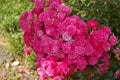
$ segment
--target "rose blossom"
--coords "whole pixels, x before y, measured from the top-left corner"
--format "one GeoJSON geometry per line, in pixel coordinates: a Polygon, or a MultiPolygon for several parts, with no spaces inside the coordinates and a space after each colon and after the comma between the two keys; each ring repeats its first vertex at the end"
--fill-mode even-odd
{"type": "Polygon", "coordinates": [[[87,68],[87,66],[95,66],[103,73],[108,69],[109,61],[109,56],[108,50],[117,43],[117,39],[115,35],[110,35],[112,34],[110,28],[107,26],[102,26],[98,29],[98,22],[95,20],[89,20],[87,23],[79,18],[79,16],[75,15],[69,16],[72,11],[70,7],[68,6],[63,5],[63,0],[48,0],[48,3],[43,0],[31,0],[34,4],[34,8],[30,11],[25,12],[21,15],[20,20],[20,26],[24,33],[24,40],[25,46],[24,50],[27,55],[30,55],[30,48],[31,50],[32,48],[35,53],[36,57],[36,65],[38,73],[39,76],[41,80],[46,80],[50,79],[55,80],[64,80],[75,71],[79,70],[83,70],[87,68]],[[100,59],[104,63],[99,64],[100,59]],[[89,28],[93,28],[90,31],[89,28]]]}

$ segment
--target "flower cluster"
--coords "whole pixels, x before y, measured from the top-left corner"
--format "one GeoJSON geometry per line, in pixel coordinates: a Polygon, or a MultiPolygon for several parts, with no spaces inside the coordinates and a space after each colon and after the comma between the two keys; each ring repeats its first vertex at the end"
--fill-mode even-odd
{"type": "Polygon", "coordinates": [[[114,75],[116,78],[120,78],[120,71],[118,70],[117,70],[114,75]]]}
{"type": "Polygon", "coordinates": [[[95,20],[89,20],[87,23],[82,20],[76,15],[70,16],[71,11],[70,7],[66,6],[63,4],[63,0],[47,0],[49,1],[41,0],[32,0],[32,1],[35,6],[31,11],[24,12],[21,17],[20,20],[20,26],[23,31],[24,31],[24,38],[25,46],[24,50],[27,55],[30,55],[30,49],[33,49],[36,54],[36,60],[37,70],[41,80],[47,80],[50,78],[53,80],[65,80],[65,78],[69,76],[73,71],[80,70],[84,70],[88,65],[91,66],[97,66],[100,71],[103,72],[107,70],[108,69],[109,61],[109,55],[107,51],[109,50],[111,46],[113,46],[117,43],[117,39],[111,32],[110,28],[107,26],[98,26],[98,22],[95,20]],[[103,61],[100,64],[99,61],[103,61]]]}

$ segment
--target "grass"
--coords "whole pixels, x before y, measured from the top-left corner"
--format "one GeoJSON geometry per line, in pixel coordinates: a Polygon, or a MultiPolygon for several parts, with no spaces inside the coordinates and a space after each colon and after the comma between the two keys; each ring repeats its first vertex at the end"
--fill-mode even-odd
{"type": "MultiPolygon", "coordinates": [[[[19,19],[21,14],[26,11],[30,10],[33,6],[31,2],[28,0],[0,0],[0,35],[3,35],[4,36],[4,40],[5,42],[3,43],[7,43],[7,46],[4,46],[5,50],[3,54],[6,56],[10,56],[10,58],[6,59],[5,62],[0,62],[0,64],[2,64],[0,68],[0,69],[4,68],[6,73],[6,79],[5,77],[1,78],[0,76],[0,79],[5,80],[20,80],[24,78],[25,76],[27,80],[28,78],[29,77],[29,80],[36,80],[38,79],[36,70],[35,61],[35,56],[32,52],[32,55],[28,58],[29,57],[25,55],[23,49],[24,45],[23,40],[23,33],[20,28],[19,23],[19,19]],[[19,65],[15,66],[12,66],[12,65],[14,61],[19,61],[19,65]],[[21,66],[22,66],[24,73],[19,72],[21,66]],[[8,63],[9,65],[9,67],[7,69],[5,68],[8,63]],[[28,77],[26,77],[27,75],[28,77]]],[[[1,43],[1,39],[0,41],[1,43]]]]}

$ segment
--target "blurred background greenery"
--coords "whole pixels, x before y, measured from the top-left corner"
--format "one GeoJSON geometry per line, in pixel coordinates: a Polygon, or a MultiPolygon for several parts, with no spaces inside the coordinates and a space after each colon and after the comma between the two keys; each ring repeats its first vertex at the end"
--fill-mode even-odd
{"type": "MultiPolygon", "coordinates": [[[[26,55],[25,55],[23,50],[24,46],[23,39],[23,33],[21,29],[20,30],[19,21],[20,15],[24,12],[32,9],[33,5],[29,0],[0,0],[0,35],[3,35],[5,40],[6,40],[7,46],[5,46],[4,51],[4,53],[3,54],[0,55],[1,58],[1,55],[3,55],[4,55],[5,52],[6,54],[6,55],[10,55],[11,57],[11,58],[10,58],[4,62],[1,62],[0,60],[0,65],[1,65],[6,68],[6,66],[9,66],[8,70],[7,68],[7,73],[9,74],[8,76],[4,76],[4,78],[1,78],[1,76],[0,76],[0,80],[23,80],[23,78],[19,78],[21,77],[25,77],[27,75],[28,77],[24,79],[30,80],[36,80],[37,78],[36,70],[35,69],[35,56],[36,55],[32,54],[29,59],[26,55]],[[18,70],[16,69],[22,70],[27,74],[24,75],[21,71],[19,75],[19,71],[16,71],[18,70]],[[31,72],[33,72],[32,75],[36,74],[36,75],[36,79],[35,79],[31,77],[31,72]],[[17,66],[17,69],[15,68],[11,65],[14,65],[14,63],[16,68],[17,66]],[[29,72],[30,73],[26,73],[27,72],[25,71],[29,72]],[[31,69],[31,71],[28,70],[31,69]],[[11,59],[12,57],[12,60],[11,59]],[[24,65],[26,66],[23,66],[24,65]],[[20,66],[20,69],[19,68],[20,66]],[[31,78],[28,78],[29,77],[31,78]]],[[[1,66],[0,67],[0,72],[1,70],[1,66]]],[[[1,45],[0,47],[1,49],[1,45]]]]}
{"type": "MultiPolygon", "coordinates": [[[[0,0],[0,34],[3,35],[8,43],[8,45],[6,49],[7,53],[12,55],[13,56],[19,55],[22,59],[27,57],[24,55],[23,48],[24,47],[23,40],[23,33],[20,28],[19,25],[19,21],[20,15],[24,12],[32,9],[33,5],[30,1],[31,0],[0,0]]],[[[120,47],[120,0],[66,0],[65,4],[70,6],[72,9],[73,10],[71,15],[74,14],[78,15],[82,19],[86,21],[92,19],[96,19],[100,24],[101,25],[106,25],[110,26],[112,30],[117,37],[118,39],[118,44],[114,47],[120,47]]],[[[118,60],[113,57],[116,55],[111,55],[112,59],[111,57],[112,66],[111,64],[110,69],[105,75],[109,76],[106,78],[110,78],[114,76],[113,73],[114,72],[118,69],[119,69],[120,63],[120,61],[116,61],[118,60]],[[113,65],[114,63],[114,67],[113,65]]],[[[32,54],[30,58],[27,58],[27,59],[30,63],[34,63],[35,59],[34,56],[36,56],[32,54]]],[[[93,80],[98,80],[97,78],[93,80]]],[[[78,79],[81,80],[83,79],[78,79]]],[[[112,80],[114,79],[109,79],[112,80]]]]}

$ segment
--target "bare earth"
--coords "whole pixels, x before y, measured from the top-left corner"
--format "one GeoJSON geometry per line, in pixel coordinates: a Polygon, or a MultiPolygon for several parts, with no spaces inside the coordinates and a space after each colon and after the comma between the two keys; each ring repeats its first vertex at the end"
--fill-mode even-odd
{"type": "Polygon", "coordinates": [[[27,67],[15,58],[5,53],[4,52],[5,48],[7,45],[7,44],[3,36],[1,34],[0,37],[0,80],[38,80],[38,78],[37,73],[33,72],[35,71],[27,67]]]}

